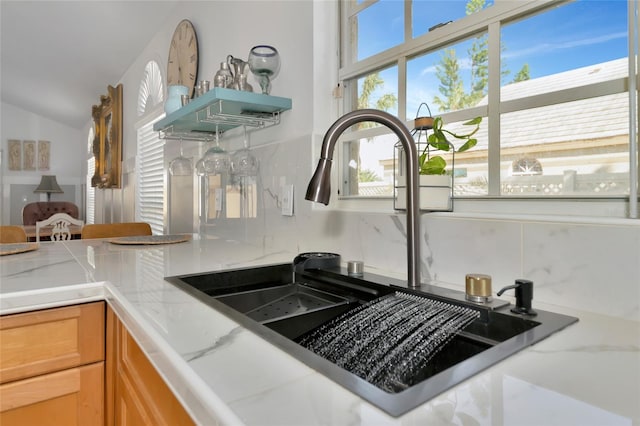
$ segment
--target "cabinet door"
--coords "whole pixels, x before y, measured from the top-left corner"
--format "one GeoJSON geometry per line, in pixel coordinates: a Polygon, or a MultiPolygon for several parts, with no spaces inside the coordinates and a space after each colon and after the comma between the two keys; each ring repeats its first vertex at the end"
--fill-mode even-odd
{"type": "Polygon", "coordinates": [[[104,360],[104,302],[93,303],[10,315],[0,317],[0,384],[81,365],[104,360]]]}
{"type": "Polygon", "coordinates": [[[115,316],[109,308],[107,314],[107,350],[108,354],[116,353],[116,364],[107,368],[107,392],[112,392],[112,396],[107,395],[107,411],[113,410],[114,415],[107,413],[108,425],[114,424],[119,426],[130,425],[151,425],[155,426],[168,425],[174,426],[193,425],[193,421],[124,326],[115,316]]]}
{"type": "Polygon", "coordinates": [[[22,426],[26,425],[51,426],[95,425],[99,426],[103,424],[103,411],[104,367],[103,362],[99,362],[90,365],[79,367],[0,385],[0,425],[5,426],[22,426]]]}

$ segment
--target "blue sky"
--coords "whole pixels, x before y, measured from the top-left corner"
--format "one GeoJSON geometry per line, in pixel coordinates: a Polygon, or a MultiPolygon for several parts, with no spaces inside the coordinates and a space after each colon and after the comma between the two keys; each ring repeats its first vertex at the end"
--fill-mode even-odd
{"type": "MultiPolygon", "coordinates": [[[[502,32],[504,65],[511,73],[505,80],[510,80],[525,63],[529,65],[531,79],[627,56],[627,0],[579,0],[533,17],[504,26],[502,32]]],[[[403,2],[398,0],[383,0],[360,14],[359,27],[359,38],[366,41],[359,46],[360,58],[366,57],[402,42],[403,30],[403,2]]],[[[413,117],[420,102],[427,101],[435,114],[432,98],[436,95],[439,82],[435,75],[435,65],[440,61],[440,52],[412,60],[408,65],[408,117],[413,117]]],[[[438,23],[461,18],[465,15],[466,0],[419,0],[414,3],[414,36],[425,34],[428,28],[438,23]]],[[[467,50],[472,41],[464,41],[455,45],[463,80],[468,81],[467,50]]],[[[387,86],[379,93],[397,92],[396,70],[392,69],[381,74],[387,86]]]]}

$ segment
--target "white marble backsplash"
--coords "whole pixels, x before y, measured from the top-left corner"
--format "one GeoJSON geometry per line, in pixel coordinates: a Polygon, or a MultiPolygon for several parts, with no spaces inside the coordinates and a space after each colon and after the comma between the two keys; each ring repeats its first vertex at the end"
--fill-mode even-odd
{"type": "MultiPolygon", "coordinates": [[[[481,217],[465,216],[454,212],[422,214],[421,252],[422,281],[446,283],[464,289],[464,278],[467,273],[484,273],[493,276],[493,293],[522,277],[535,282],[534,301],[549,303],[629,319],[640,320],[640,220],[618,221],[612,224],[571,222],[565,217],[557,221],[547,217],[542,220],[502,217],[481,217]]],[[[366,270],[402,278],[406,276],[405,213],[372,213],[337,211],[303,200],[307,185],[318,156],[312,153],[312,137],[308,136],[289,141],[267,144],[253,150],[260,160],[258,217],[254,219],[226,219],[217,224],[212,231],[217,237],[242,240],[253,245],[266,257],[274,253],[316,251],[326,251],[340,253],[344,260],[364,260],[366,270]],[[284,184],[295,184],[294,217],[285,217],[280,214],[280,187],[284,184]]]]}

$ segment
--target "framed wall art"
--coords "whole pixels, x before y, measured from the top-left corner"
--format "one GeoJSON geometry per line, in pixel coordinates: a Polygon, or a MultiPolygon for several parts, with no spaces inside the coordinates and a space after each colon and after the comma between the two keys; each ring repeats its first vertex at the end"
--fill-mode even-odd
{"type": "Polygon", "coordinates": [[[22,169],[22,144],[21,140],[8,140],[8,151],[9,155],[8,162],[8,170],[18,171],[22,169]]]}
{"type": "Polygon", "coordinates": [[[44,171],[48,171],[50,168],[50,148],[51,146],[50,141],[38,140],[38,170],[44,171]]]}
{"type": "Polygon", "coordinates": [[[107,89],[108,93],[100,97],[100,104],[92,106],[92,114],[94,125],[94,132],[93,151],[95,158],[95,173],[91,180],[92,187],[103,188],[121,188],[122,138],[122,83],[114,87],[109,85],[107,89]]]}
{"type": "Polygon", "coordinates": [[[28,171],[36,171],[36,141],[29,140],[25,140],[23,143],[23,170],[28,171]]]}

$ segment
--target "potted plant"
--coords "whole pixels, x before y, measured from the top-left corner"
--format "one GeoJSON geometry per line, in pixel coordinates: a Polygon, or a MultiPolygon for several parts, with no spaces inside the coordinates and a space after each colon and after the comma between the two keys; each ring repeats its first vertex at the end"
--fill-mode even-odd
{"type": "MultiPolygon", "coordinates": [[[[474,147],[477,143],[477,139],[473,137],[479,129],[482,117],[477,117],[464,123],[463,126],[474,126],[469,133],[455,133],[444,128],[444,120],[440,117],[426,116],[428,117],[417,117],[414,122],[413,134],[420,154],[418,159],[419,167],[420,209],[434,211],[452,211],[453,181],[453,170],[446,171],[447,162],[437,151],[452,152],[452,165],[454,166],[455,153],[464,152],[474,147]],[[451,139],[465,141],[457,150],[451,139]],[[429,129],[433,131],[421,143],[420,138],[423,132],[427,134],[429,129]]],[[[397,187],[395,205],[397,209],[405,209],[404,192],[406,188],[406,180],[400,173],[397,177],[397,187]]]]}
{"type": "Polygon", "coordinates": [[[442,151],[463,152],[473,148],[477,143],[477,139],[472,137],[479,129],[483,117],[477,117],[464,123],[465,126],[476,126],[470,133],[462,134],[457,134],[443,128],[444,123],[441,117],[425,117],[432,120],[432,133],[428,136],[426,145],[419,158],[419,173],[422,175],[445,175],[447,163],[445,159],[439,155],[431,155],[430,149],[433,149],[442,151]],[[466,141],[456,150],[454,144],[448,140],[447,135],[460,140],[466,141]]]}

